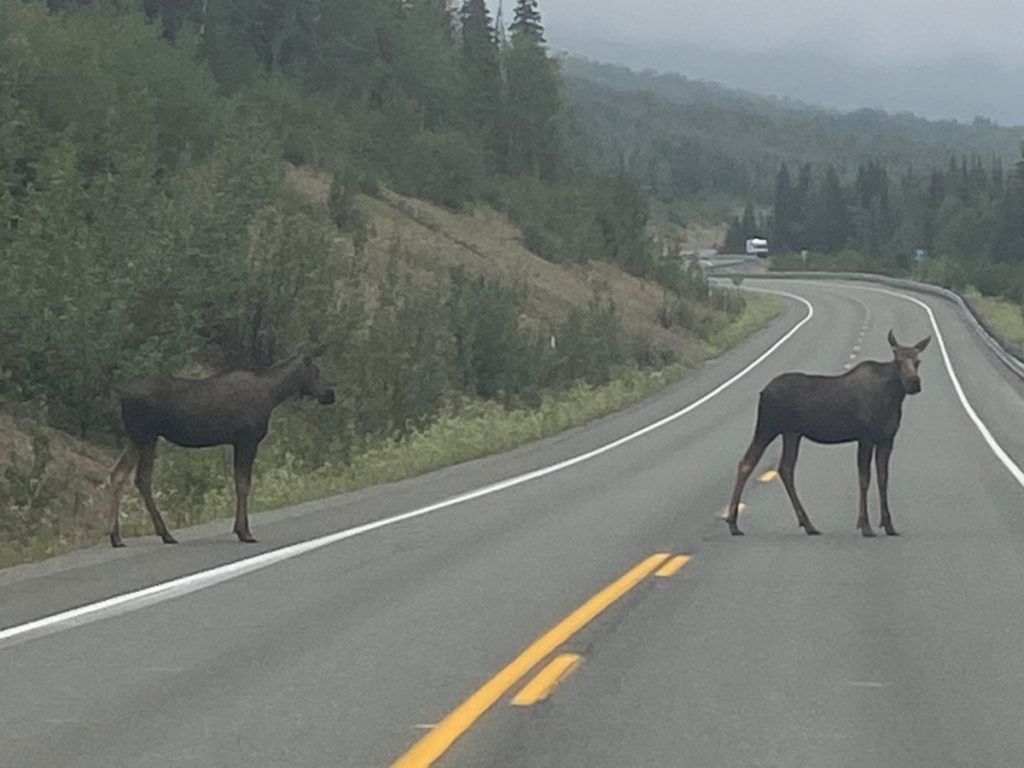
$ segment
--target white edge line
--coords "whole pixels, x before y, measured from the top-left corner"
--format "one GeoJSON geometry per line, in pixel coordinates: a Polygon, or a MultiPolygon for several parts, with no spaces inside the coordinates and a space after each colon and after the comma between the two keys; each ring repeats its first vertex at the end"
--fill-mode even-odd
{"type": "Polygon", "coordinates": [[[89,604],[0,630],[0,650],[21,641],[62,629],[69,628],[194,592],[344,540],[527,483],[595,458],[648,434],[686,415],[711,400],[751,372],[799,331],[814,315],[814,308],[806,299],[783,291],[750,289],[755,291],[780,295],[804,304],[808,313],[783,336],[745,368],[688,406],[636,431],[590,451],[555,464],[488,485],[408,512],[281,548],[265,553],[89,604]]]}
{"type": "Polygon", "coordinates": [[[859,285],[858,289],[881,293],[904,299],[922,307],[927,313],[942,355],[945,367],[958,397],[966,413],[994,454],[1019,484],[1024,489],[1024,473],[998,442],[970,404],[955,372],[942,335],[932,309],[924,302],[912,296],[885,289],[859,285]]]}

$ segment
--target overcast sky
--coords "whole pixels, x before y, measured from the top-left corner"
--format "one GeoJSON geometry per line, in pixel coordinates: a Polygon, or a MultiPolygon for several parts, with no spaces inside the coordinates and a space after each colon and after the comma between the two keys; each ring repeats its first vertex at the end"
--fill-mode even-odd
{"type": "MultiPolygon", "coordinates": [[[[926,117],[968,120],[979,114],[1006,124],[1024,125],[1024,99],[1020,99],[1024,70],[1024,0],[539,0],[551,48],[637,69],[652,68],[749,90],[844,109],[879,107],[892,111],[911,111],[926,117]]],[[[505,0],[506,23],[511,23],[515,0],[505,0]]],[[[495,11],[499,0],[488,0],[495,11]]]]}
{"type": "Polygon", "coordinates": [[[963,54],[1014,67],[1024,64],[1024,2],[1017,0],[778,0],[541,0],[540,8],[552,41],[589,39],[636,44],[696,43],[710,47],[748,52],[802,51],[860,62],[929,62],[963,54]]]}

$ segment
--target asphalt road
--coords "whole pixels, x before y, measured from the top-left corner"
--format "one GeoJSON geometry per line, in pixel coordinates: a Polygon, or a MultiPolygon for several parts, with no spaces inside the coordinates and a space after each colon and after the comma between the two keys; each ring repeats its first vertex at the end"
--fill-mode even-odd
{"type": "MultiPolygon", "coordinates": [[[[750,439],[758,389],[783,370],[837,372],[863,358],[888,358],[885,334],[891,326],[905,344],[933,332],[923,307],[865,286],[786,282],[773,286],[806,297],[815,315],[757,366],[685,416],[595,457],[513,486],[368,531],[240,575],[230,570],[243,558],[423,507],[469,490],[581,455],[678,411],[742,372],[808,313],[795,300],[779,322],[650,402],[530,447],[385,487],[254,517],[257,548],[234,543],[229,521],[182,532],[182,545],[164,548],[153,538],[129,541],[127,550],[98,549],[0,573],[0,650],[0,767],[13,768],[196,766],[390,766],[536,639],[652,553],[686,553],[692,559],[671,577],[649,576],[557,647],[582,659],[545,701],[522,708],[509,702],[540,664],[475,719],[437,762],[442,766],[880,766],[1020,766],[1024,760],[1024,491],[967,414],[935,343],[923,354],[923,394],[907,400],[893,461],[891,501],[899,538],[862,539],[856,531],[855,447],[804,445],[797,468],[797,487],[822,537],[804,537],[779,483],[751,481],[740,521],[748,536],[732,539],[720,519],[739,458],[750,439]],[[18,634],[27,622],[233,562],[217,576],[195,576],[179,590],[18,634]]],[[[1011,464],[1024,465],[1024,387],[1002,370],[949,304],[928,297],[965,397],[1011,464]]],[[[778,458],[778,444],[765,453],[764,470],[778,458]]]]}

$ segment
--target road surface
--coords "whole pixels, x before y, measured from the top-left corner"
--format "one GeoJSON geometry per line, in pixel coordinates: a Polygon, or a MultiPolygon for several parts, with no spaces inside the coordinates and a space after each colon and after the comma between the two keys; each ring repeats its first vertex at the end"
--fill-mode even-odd
{"type": "MultiPolygon", "coordinates": [[[[1024,463],[1024,387],[1004,371],[947,302],[915,297],[933,309],[962,397],[935,341],[922,356],[923,393],[907,400],[893,461],[892,506],[900,538],[862,539],[854,528],[857,510],[855,447],[804,444],[797,470],[797,487],[822,538],[802,535],[779,481],[751,479],[740,523],[748,535],[732,539],[720,519],[739,458],[751,437],[757,392],[775,375],[788,370],[838,372],[864,358],[886,359],[889,327],[908,345],[935,331],[923,306],[877,288],[834,283],[758,281],[757,286],[799,294],[813,309],[793,298],[780,321],[650,402],[535,445],[385,487],[254,517],[258,547],[237,545],[226,522],[181,532],[182,545],[164,548],[155,538],[129,540],[127,550],[96,549],[0,573],[0,765],[6,768],[294,767],[415,765],[464,766],[759,766],[921,766],[1021,766],[1024,754],[1024,489],[1012,470],[1024,463]],[[562,682],[534,705],[512,706],[512,699],[551,659],[565,654],[562,682]],[[679,417],[603,452],[589,453],[697,403],[679,417]],[[508,478],[519,478],[463,501],[431,505],[508,478]],[[305,552],[280,548],[349,530],[305,552]],[[680,553],[690,560],[671,560],[675,575],[652,574],[680,553]],[[269,563],[244,559],[276,550],[269,563]],[[126,593],[122,604],[96,603],[126,593]]],[[[756,477],[779,457],[771,446],[756,477]]],[[[871,519],[879,520],[873,486],[871,519]]]]}

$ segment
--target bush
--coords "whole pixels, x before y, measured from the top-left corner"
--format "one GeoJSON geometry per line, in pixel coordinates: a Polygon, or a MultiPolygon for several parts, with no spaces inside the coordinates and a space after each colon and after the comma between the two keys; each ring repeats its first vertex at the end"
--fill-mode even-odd
{"type": "Polygon", "coordinates": [[[424,198],[449,208],[458,209],[479,198],[485,187],[487,174],[483,151],[472,137],[459,131],[449,130],[440,132],[426,131],[416,136],[405,157],[397,179],[399,189],[405,193],[424,198]]]}
{"type": "Polygon", "coordinates": [[[37,428],[31,435],[32,456],[28,461],[20,460],[12,451],[9,464],[0,478],[0,541],[13,541],[25,544],[53,522],[52,507],[67,479],[54,462],[48,437],[42,430],[37,428]]]}

